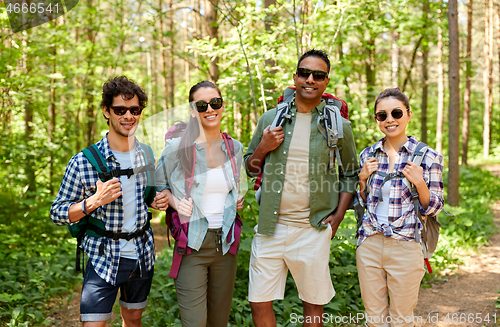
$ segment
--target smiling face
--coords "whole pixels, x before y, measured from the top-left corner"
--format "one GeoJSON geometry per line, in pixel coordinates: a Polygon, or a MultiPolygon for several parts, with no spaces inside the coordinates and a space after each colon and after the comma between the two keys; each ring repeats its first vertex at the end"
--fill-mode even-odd
{"type": "MultiPolygon", "coordinates": [[[[113,109],[109,108],[103,108],[103,112],[105,117],[109,119],[109,136],[112,137],[124,138],[133,137],[137,128],[140,119],[140,115],[135,116],[131,114],[129,109],[124,115],[120,116],[114,113],[113,109]]],[[[139,106],[139,100],[136,94],[131,100],[124,100],[121,95],[119,95],[113,98],[112,106],[122,106],[126,107],[139,106]]]]}
{"type": "MultiPolygon", "coordinates": [[[[315,81],[312,73],[306,78],[301,78],[295,73],[293,76],[294,84],[296,88],[296,98],[299,102],[310,103],[316,105],[321,102],[321,97],[324,92],[325,91],[330,79],[327,77],[322,81],[315,81]]],[[[300,64],[298,68],[305,68],[311,70],[317,70],[329,73],[328,72],[328,67],[326,62],[322,59],[314,56],[310,56],[303,59],[300,64]]]]}
{"type": "MultiPolygon", "coordinates": [[[[220,125],[222,117],[224,110],[224,105],[219,109],[215,110],[208,104],[207,111],[203,112],[196,112],[196,105],[192,111],[193,115],[198,115],[201,125],[205,131],[220,131],[220,125]]],[[[210,102],[211,99],[216,98],[220,98],[221,96],[217,90],[217,89],[209,87],[203,87],[194,92],[192,96],[193,102],[201,101],[210,102]]]]}
{"type": "Polygon", "coordinates": [[[382,133],[385,134],[388,139],[394,139],[394,140],[406,138],[406,127],[412,116],[412,112],[407,110],[406,106],[400,101],[395,98],[391,97],[385,97],[387,98],[380,99],[377,103],[376,109],[375,113],[384,112],[387,114],[387,118],[383,121],[378,121],[377,119],[377,124],[382,133]],[[392,111],[395,109],[399,109],[403,111],[403,115],[400,119],[395,119],[392,115],[392,111]]]}

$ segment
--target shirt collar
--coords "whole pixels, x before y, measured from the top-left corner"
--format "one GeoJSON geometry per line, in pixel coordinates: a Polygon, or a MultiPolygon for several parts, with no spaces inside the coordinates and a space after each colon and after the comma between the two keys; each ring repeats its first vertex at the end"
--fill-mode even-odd
{"type": "MultiPolygon", "coordinates": [[[[319,114],[321,114],[323,113],[323,109],[326,104],[325,100],[323,99],[322,98],[320,104],[319,104],[311,111],[317,110],[315,111],[319,114]]],[[[294,97],[291,102],[291,111],[293,112],[297,112],[297,107],[295,101],[295,97],[294,97]]]]}
{"type": "MultiPolygon", "coordinates": [[[[109,132],[107,132],[105,136],[101,139],[99,148],[99,149],[106,161],[107,160],[111,157],[115,158],[114,157],[113,153],[109,146],[109,143],[107,137],[109,132]]],[[[134,136],[134,144],[135,144],[134,148],[136,152],[136,156],[138,155],[142,155],[143,151],[141,146],[140,145],[138,140],[134,136]]]]}
{"type": "MultiPolygon", "coordinates": [[[[412,154],[416,148],[418,142],[413,136],[409,136],[407,141],[402,145],[398,152],[402,152],[400,151],[405,150],[409,153],[412,154]]],[[[372,149],[374,153],[378,150],[385,152],[383,148],[383,143],[386,137],[383,137],[376,143],[372,146],[372,149]]]]}

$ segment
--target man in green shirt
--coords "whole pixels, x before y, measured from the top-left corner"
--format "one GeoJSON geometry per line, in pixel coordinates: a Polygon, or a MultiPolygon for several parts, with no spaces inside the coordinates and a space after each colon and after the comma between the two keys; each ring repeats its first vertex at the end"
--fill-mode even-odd
{"type": "Polygon", "coordinates": [[[349,121],[342,118],[343,138],[339,139],[338,144],[342,167],[338,172],[329,168],[329,148],[326,140],[318,129],[317,122],[325,105],[322,95],[329,82],[330,63],[326,52],[314,49],[305,53],[299,60],[296,72],[293,76],[296,93],[291,103],[291,121],[271,130],[270,126],[276,115],[276,109],[266,112],[260,119],[245,156],[246,172],[251,176],[256,176],[264,169],[260,207],[259,221],[253,241],[250,268],[249,299],[255,326],[276,326],[272,300],[283,299],[287,273],[289,269],[295,281],[304,309],[303,326],[322,326],[323,305],[328,303],[335,294],[329,272],[330,241],[344,217],[350,201],[356,189],[358,166],[354,140],[349,121]]]}

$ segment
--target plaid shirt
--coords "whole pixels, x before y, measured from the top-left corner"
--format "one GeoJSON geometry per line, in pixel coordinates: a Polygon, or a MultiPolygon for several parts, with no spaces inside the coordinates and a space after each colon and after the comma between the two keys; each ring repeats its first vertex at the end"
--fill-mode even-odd
{"type": "MultiPolygon", "coordinates": [[[[388,215],[389,225],[384,224],[380,225],[375,210],[379,202],[378,194],[383,180],[382,176],[374,173],[370,186],[371,190],[367,197],[367,204],[363,201],[358,190],[357,196],[361,204],[367,208],[363,217],[361,226],[359,230],[358,246],[368,237],[380,233],[398,240],[415,241],[415,232],[418,223],[418,230],[423,228],[415,212],[410,190],[401,177],[386,182],[391,183],[388,215]]],[[[427,209],[420,206],[420,212],[424,215],[436,216],[442,209],[444,203],[443,196],[443,183],[442,179],[443,163],[443,156],[434,150],[429,148],[422,161],[423,177],[430,191],[430,203],[427,209]]],[[[360,155],[360,164],[362,168],[370,153],[374,153],[378,161],[378,170],[389,174],[389,158],[383,147],[384,137],[374,145],[364,149],[360,155]]],[[[411,135],[405,144],[399,149],[394,166],[394,171],[399,171],[403,169],[416,148],[418,141],[411,135]]]]}
{"type": "MultiPolygon", "coordinates": [[[[58,193],[50,211],[52,221],[58,225],[65,225],[70,224],[68,213],[69,208],[72,204],[80,202],[94,194],[96,190],[96,183],[99,179],[97,170],[93,167],[83,154],[79,151],[69,162],[58,193]]],[[[120,241],[107,238],[96,238],[85,235],[82,245],[89,258],[96,273],[108,283],[115,285],[120,256],[120,241]]],[[[104,222],[106,230],[114,232],[122,232],[123,220],[123,198],[121,196],[115,200],[94,210],[90,215],[104,222]]],[[[143,236],[134,239],[135,244],[140,262],[144,261],[146,270],[149,271],[153,268],[155,257],[153,234],[151,227],[143,236]]],[[[138,230],[143,228],[147,222],[148,214],[148,208],[144,200],[144,194],[147,183],[147,173],[136,174],[137,217],[136,226],[138,230]]],[[[120,165],[111,152],[106,135],[96,144],[110,169],[120,169],[120,165]]],[[[134,167],[139,167],[145,165],[144,153],[138,141],[135,140],[136,155],[134,161],[134,167]]],[[[141,264],[141,275],[143,269],[141,264]]]]}

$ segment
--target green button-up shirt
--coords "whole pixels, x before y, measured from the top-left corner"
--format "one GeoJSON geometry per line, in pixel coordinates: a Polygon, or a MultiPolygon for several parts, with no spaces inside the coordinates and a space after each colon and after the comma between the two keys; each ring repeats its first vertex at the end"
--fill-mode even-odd
{"type": "MultiPolygon", "coordinates": [[[[317,119],[322,113],[325,102],[323,101],[312,110],[311,129],[309,144],[309,168],[310,224],[314,227],[320,229],[327,228],[320,223],[337,208],[340,192],[355,193],[359,169],[353,134],[349,121],[343,118],[343,138],[338,141],[338,145],[342,163],[342,169],[337,173],[336,169],[329,169],[329,148],[326,140],[317,127],[317,119]]],[[[285,169],[290,145],[295,125],[297,108],[294,102],[292,102],[291,115],[291,123],[284,122],[283,129],[285,137],[283,142],[273,151],[269,152],[266,156],[262,181],[262,191],[258,227],[258,233],[266,235],[273,235],[278,216],[284,180],[285,169]]],[[[276,109],[272,109],[263,114],[258,123],[244,158],[247,174],[251,177],[257,176],[248,169],[247,161],[254,152],[261,141],[264,129],[273,123],[276,113],[276,109]]]]}

